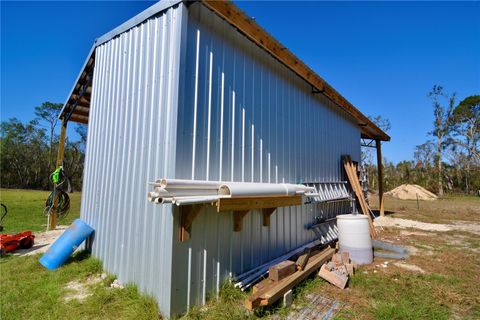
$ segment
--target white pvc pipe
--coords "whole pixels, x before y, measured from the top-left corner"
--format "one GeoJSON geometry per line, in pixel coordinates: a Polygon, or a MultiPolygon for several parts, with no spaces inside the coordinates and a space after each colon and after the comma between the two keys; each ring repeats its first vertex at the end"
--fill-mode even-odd
{"type": "Polygon", "coordinates": [[[169,203],[173,203],[174,198],[168,197],[165,197],[161,198],[156,198],[154,202],[160,204],[169,203]]]}
{"type": "Polygon", "coordinates": [[[215,195],[217,196],[212,196],[192,197],[188,197],[176,198],[175,197],[174,202],[177,206],[186,205],[196,204],[207,203],[213,202],[218,200],[221,196],[215,195]]]}
{"type": "Polygon", "coordinates": [[[159,182],[159,186],[165,189],[218,189],[223,182],[217,181],[205,181],[197,180],[175,179],[161,179],[155,183],[156,186],[159,182]]]}
{"type": "Polygon", "coordinates": [[[301,195],[308,191],[311,191],[311,188],[302,185],[286,184],[255,183],[225,183],[221,185],[218,191],[218,195],[229,195],[233,197],[252,196],[280,196],[297,195],[301,195]]]}
{"type": "Polygon", "coordinates": [[[158,196],[176,197],[180,197],[189,196],[193,197],[197,196],[201,196],[218,195],[218,193],[216,189],[170,189],[172,188],[164,189],[159,187],[155,187],[154,191],[160,195],[158,196]]]}

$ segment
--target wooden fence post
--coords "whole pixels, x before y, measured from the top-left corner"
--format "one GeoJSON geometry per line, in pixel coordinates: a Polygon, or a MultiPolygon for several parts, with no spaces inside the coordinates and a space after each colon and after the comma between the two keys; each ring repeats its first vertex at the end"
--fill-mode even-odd
{"type": "MultiPolygon", "coordinates": [[[[62,122],[61,131],[58,149],[57,154],[56,168],[63,165],[64,152],[66,132],[67,122],[62,117],[62,122]]],[[[58,194],[55,192],[57,185],[54,185],[54,196],[52,208],[49,217],[48,230],[54,230],[57,225],[57,218],[58,198],[58,194]]]]}
{"type": "Polygon", "coordinates": [[[384,193],[383,186],[383,170],[382,157],[381,146],[381,142],[380,140],[376,140],[377,161],[378,179],[379,200],[379,204],[380,214],[382,216],[384,216],[384,200],[383,193],[384,193]]]}

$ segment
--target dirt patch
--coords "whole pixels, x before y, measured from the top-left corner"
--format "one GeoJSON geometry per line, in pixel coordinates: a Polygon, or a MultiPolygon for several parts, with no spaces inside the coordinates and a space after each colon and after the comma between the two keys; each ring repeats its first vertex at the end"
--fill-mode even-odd
{"type": "Polygon", "coordinates": [[[404,262],[395,262],[394,265],[406,270],[414,272],[418,272],[424,274],[425,272],[425,270],[424,270],[418,266],[412,264],[408,264],[404,262]]]}
{"type": "Polygon", "coordinates": [[[400,233],[401,236],[432,236],[429,234],[424,232],[420,232],[412,231],[401,230],[400,233]]]}
{"type": "Polygon", "coordinates": [[[473,233],[480,234],[480,224],[473,223],[465,224],[461,224],[457,223],[453,224],[437,224],[421,222],[417,221],[398,218],[388,217],[380,217],[375,219],[374,224],[379,227],[394,227],[403,229],[408,228],[418,229],[426,231],[437,232],[458,231],[464,231],[473,233]]]}
{"type": "Polygon", "coordinates": [[[422,187],[418,185],[404,184],[384,194],[403,200],[425,200],[429,201],[436,200],[437,196],[433,193],[422,187]]]}
{"type": "Polygon", "coordinates": [[[49,248],[52,243],[68,228],[68,226],[61,226],[57,226],[56,230],[52,230],[43,232],[34,233],[35,237],[34,242],[34,247],[27,249],[19,249],[14,252],[14,255],[25,256],[37,254],[46,252],[49,248]]]}
{"type": "Polygon", "coordinates": [[[91,292],[91,287],[105,279],[107,276],[105,273],[100,275],[94,275],[89,277],[84,281],[79,281],[77,280],[69,282],[64,288],[68,290],[64,297],[64,301],[68,302],[72,300],[83,301],[94,293],[91,292]]]}

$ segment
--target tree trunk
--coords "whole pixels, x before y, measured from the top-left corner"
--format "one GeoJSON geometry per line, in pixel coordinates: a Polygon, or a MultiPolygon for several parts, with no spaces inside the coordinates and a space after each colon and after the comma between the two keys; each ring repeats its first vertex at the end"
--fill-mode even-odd
{"type": "Polygon", "coordinates": [[[438,132],[437,139],[437,161],[438,178],[437,176],[438,182],[438,195],[441,196],[444,194],[442,180],[442,148],[441,137],[442,139],[440,132],[438,132]]]}
{"type": "Polygon", "coordinates": [[[54,129],[52,126],[50,134],[50,147],[49,151],[48,168],[48,173],[50,173],[54,170],[52,170],[53,158],[53,143],[54,129]]]}

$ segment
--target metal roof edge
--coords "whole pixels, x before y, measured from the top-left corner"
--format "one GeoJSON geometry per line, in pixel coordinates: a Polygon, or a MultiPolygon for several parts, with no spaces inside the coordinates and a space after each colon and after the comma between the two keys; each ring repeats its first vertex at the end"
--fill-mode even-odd
{"type": "Polygon", "coordinates": [[[82,67],[66,100],[61,110],[58,115],[58,118],[61,119],[64,113],[70,99],[72,95],[75,91],[75,89],[88,63],[94,52],[96,47],[101,45],[106,42],[134,27],[148,19],[153,16],[184,1],[182,0],[161,0],[120,25],[112,30],[104,34],[96,39],[93,44],[82,67]]]}
{"type": "Polygon", "coordinates": [[[132,18],[123,23],[114,29],[106,33],[95,40],[95,46],[99,46],[104,43],[123,33],[148,19],[153,16],[184,1],[182,0],[161,0],[143,11],[132,18]]]}
{"type": "Polygon", "coordinates": [[[63,114],[70,99],[70,98],[74,92],[77,85],[88,63],[94,52],[96,47],[94,42],[91,48],[83,65],[81,69],[68,96],[61,110],[58,115],[58,118],[61,119],[63,114]]]}

